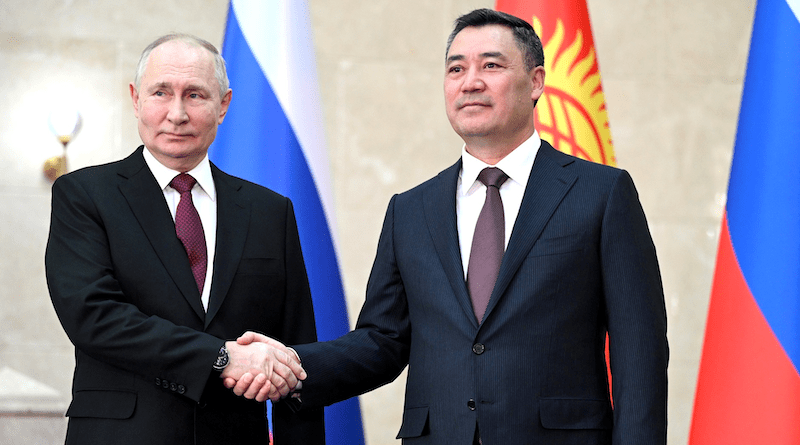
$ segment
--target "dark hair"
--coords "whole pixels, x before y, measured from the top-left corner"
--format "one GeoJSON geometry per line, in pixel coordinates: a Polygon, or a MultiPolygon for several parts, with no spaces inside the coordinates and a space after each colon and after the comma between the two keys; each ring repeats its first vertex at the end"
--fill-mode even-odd
{"type": "Polygon", "coordinates": [[[530,24],[524,20],[509,14],[489,9],[478,9],[461,16],[455,20],[453,30],[447,39],[446,58],[452,43],[458,33],[467,27],[479,27],[495,24],[505,26],[511,29],[514,39],[523,55],[526,68],[530,72],[535,66],[544,66],[544,55],[541,41],[530,24]]]}

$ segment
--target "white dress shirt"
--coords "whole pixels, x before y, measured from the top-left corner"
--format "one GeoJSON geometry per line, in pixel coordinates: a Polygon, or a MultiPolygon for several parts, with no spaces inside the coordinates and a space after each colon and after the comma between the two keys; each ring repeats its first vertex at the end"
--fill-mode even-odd
{"type": "Polygon", "coordinates": [[[507,247],[521,204],[525,190],[532,168],[535,157],[541,144],[540,135],[535,131],[533,135],[495,165],[489,165],[469,154],[463,146],[462,151],[462,168],[458,179],[456,200],[457,226],[465,281],[473,237],[478,218],[485,201],[486,191],[486,186],[477,180],[479,174],[485,167],[496,167],[502,170],[509,178],[500,186],[500,194],[503,205],[505,224],[505,247],[507,247]]]}
{"type": "MultiPolygon", "coordinates": [[[[201,295],[201,299],[204,309],[208,309],[211,284],[213,275],[217,219],[216,191],[207,154],[202,161],[193,169],[187,173],[195,178],[197,182],[192,190],[192,197],[193,203],[200,217],[206,241],[208,263],[204,285],[201,295]]],[[[146,163],[156,179],[162,190],[174,222],[177,206],[180,200],[180,193],[168,185],[179,172],[169,169],[160,162],[145,148],[143,152],[146,163]]]]}

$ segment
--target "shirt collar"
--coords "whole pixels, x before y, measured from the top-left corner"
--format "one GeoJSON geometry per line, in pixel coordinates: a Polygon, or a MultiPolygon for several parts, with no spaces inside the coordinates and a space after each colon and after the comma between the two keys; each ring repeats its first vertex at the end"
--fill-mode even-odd
{"type": "Polygon", "coordinates": [[[534,131],[533,135],[501,160],[495,165],[489,165],[470,154],[466,150],[466,146],[462,146],[462,164],[461,175],[460,194],[464,195],[474,192],[473,186],[477,187],[477,180],[478,176],[483,169],[487,167],[495,167],[499,168],[513,181],[519,184],[524,188],[527,184],[532,168],[535,157],[541,144],[541,140],[538,131],[534,131]]]}
{"type": "MultiPolygon", "coordinates": [[[[210,165],[207,153],[198,165],[187,173],[194,177],[201,189],[209,196],[212,201],[216,201],[216,192],[210,165]]],[[[145,148],[143,154],[145,161],[162,191],[166,189],[174,177],[180,173],[165,166],[156,159],[149,150],[145,148]]]]}

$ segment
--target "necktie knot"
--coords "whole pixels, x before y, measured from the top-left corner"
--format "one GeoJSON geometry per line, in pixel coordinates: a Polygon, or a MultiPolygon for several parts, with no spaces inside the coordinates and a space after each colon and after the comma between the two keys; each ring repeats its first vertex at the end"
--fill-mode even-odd
{"type": "Polygon", "coordinates": [[[494,167],[487,167],[482,170],[479,175],[478,180],[486,186],[493,186],[499,189],[508,177],[501,169],[494,167]]]}
{"type": "Polygon", "coordinates": [[[185,193],[192,190],[197,181],[190,175],[186,173],[181,173],[173,178],[169,185],[181,194],[185,193]]]}

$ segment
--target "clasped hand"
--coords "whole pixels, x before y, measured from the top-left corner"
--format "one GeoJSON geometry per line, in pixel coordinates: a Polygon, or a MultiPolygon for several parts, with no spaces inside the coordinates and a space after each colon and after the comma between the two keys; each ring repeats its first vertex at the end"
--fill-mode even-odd
{"type": "Polygon", "coordinates": [[[269,399],[275,402],[288,395],[306,375],[295,352],[278,341],[264,335],[253,332],[246,332],[234,342],[230,341],[226,342],[230,360],[229,364],[222,373],[223,383],[226,387],[233,390],[234,394],[262,402],[269,399]]]}

